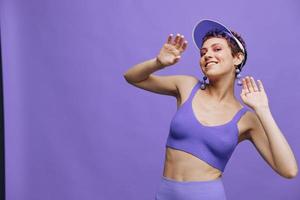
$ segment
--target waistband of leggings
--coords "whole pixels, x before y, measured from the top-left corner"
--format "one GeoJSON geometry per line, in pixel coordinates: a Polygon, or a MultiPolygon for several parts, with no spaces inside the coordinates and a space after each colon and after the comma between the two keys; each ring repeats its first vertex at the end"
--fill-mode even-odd
{"type": "Polygon", "coordinates": [[[222,177],[218,177],[217,179],[198,181],[200,180],[192,181],[180,181],[173,179],[163,176],[162,175],[162,180],[163,180],[167,182],[179,184],[210,184],[222,182],[222,177]]]}

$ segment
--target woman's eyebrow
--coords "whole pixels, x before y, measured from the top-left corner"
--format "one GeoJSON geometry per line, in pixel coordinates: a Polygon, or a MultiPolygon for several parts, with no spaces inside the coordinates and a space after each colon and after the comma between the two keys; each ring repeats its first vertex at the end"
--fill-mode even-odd
{"type": "MultiPolygon", "coordinates": [[[[220,43],[214,43],[211,45],[212,47],[218,45],[223,45],[220,43]]],[[[199,50],[204,50],[208,48],[204,47],[199,50]]]]}

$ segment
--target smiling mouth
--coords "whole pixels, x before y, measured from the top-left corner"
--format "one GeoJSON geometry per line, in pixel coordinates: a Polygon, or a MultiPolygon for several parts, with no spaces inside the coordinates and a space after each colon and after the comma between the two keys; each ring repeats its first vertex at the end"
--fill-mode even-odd
{"type": "Polygon", "coordinates": [[[217,62],[210,62],[206,64],[205,67],[211,66],[212,65],[217,64],[217,62]]]}

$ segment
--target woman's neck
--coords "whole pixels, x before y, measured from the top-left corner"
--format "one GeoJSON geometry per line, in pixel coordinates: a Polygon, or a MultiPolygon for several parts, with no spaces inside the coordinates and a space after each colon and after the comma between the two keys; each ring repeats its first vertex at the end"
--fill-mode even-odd
{"type": "Polygon", "coordinates": [[[236,101],[234,94],[234,81],[231,80],[233,79],[230,79],[226,80],[222,80],[214,81],[210,81],[205,90],[207,90],[207,94],[215,101],[220,103],[223,102],[229,102],[236,101]]]}

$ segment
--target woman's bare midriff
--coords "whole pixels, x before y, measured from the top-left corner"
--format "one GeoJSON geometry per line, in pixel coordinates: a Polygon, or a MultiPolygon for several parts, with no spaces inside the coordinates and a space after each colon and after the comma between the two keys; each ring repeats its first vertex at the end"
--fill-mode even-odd
{"type": "Polygon", "coordinates": [[[164,169],[163,176],[172,179],[179,181],[204,181],[213,180],[218,178],[222,176],[222,172],[219,170],[209,165],[200,159],[186,152],[168,147],[166,149],[164,169]]]}

